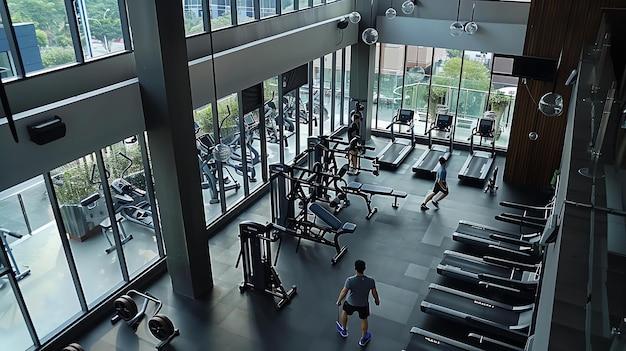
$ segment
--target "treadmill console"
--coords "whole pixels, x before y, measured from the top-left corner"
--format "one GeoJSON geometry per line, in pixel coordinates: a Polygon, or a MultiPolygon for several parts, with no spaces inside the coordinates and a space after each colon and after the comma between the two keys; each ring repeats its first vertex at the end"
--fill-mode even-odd
{"type": "Polygon", "coordinates": [[[452,124],[452,122],[453,116],[445,114],[440,114],[437,116],[436,127],[437,129],[442,130],[447,130],[452,124]]]}
{"type": "Polygon", "coordinates": [[[414,112],[413,110],[405,109],[401,109],[398,111],[397,118],[398,122],[406,124],[410,123],[414,118],[414,112]]]}
{"type": "Polygon", "coordinates": [[[481,118],[478,123],[478,135],[486,137],[492,136],[494,129],[495,120],[490,118],[481,118]]]}

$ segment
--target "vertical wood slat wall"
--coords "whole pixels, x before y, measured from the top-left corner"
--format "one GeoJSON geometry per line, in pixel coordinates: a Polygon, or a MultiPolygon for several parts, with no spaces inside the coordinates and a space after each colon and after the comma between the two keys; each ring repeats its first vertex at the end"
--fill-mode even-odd
{"type": "Polygon", "coordinates": [[[562,55],[555,82],[546,82],[527,79],[527,90],[520,79],[516,100],[516,106],[512,124],[504,178],[507,182],[539,188],[546,186],[549,182],[555,169],[559,168],[571,91],[571,87],[565,87],[565,81],[573,69],[577,68],[581,51],[584,45],[593,45],[601,21],[603,8],[626,8],[626,0],[533,0],[530,9],[523,55],[557,59],[562,55]],[[562,115],[558,117],[546,117],[538,111],[537,104],[541,96],[548,92],[555,92],[563,95],[565,108],[562,115]],[[527,135],[532,131],[538,132],[539,138],[532,142],[527,135]]]}

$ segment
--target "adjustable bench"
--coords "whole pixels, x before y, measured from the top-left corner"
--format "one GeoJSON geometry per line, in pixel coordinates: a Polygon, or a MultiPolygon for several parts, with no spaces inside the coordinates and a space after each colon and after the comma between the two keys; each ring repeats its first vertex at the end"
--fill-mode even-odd
{"type": "Polygon", "coordinates": [[[365,218],[369,220],[377,211],[377,207],[371,207],[372,197],[376,195],[393,196],[395,201],[391,204],[393,208],[398,208],[398,198],[406,198],[408,194],[406,192],[395,190],[389,187],[370,184],[364,184],[357,182],[350,182],[344,189],[346,193],[361,196],[365,200],[368,212],[365,218]]]}
{"type": "Polygon", "coordinates": [[[301,239],[309,240],[334,247],[336,251],[336,255],[330,260],[333,265],[344,255],[347,250],[346,246],[341,247],[338,241],[338,237],[343,234],[352,233],[356,230],[356,224],[349,222],[343,222],[327,210],[317,203],[311,203],[308,209],[316,218],[320,220],[323,224],[318,223],[315,221],[302,220],[294,222],[293,226],[295,230],[288,230],[287,233],[298,238],[298,243],[296,249],[296,253],[299,247],[301,239]],[[328,241],[324,236],[329,233],[333,234],[333,239],[328,241]]]}

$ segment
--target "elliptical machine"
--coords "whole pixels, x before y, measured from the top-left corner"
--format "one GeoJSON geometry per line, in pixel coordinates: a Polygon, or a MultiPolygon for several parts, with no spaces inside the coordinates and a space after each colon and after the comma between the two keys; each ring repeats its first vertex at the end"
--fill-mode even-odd
{"type": "MultiPolygon", "coordinates": [[[[30,269],[28,268],[25,270],[20,270],[19,266],[17,263],[7,239],[7,235],[13,237],[17,239],[24,237],[17,232],[11,231],[5,228],[0,228],[0,236],[1,242],[8,256],[9,262],[14,274],[17,281],[21,280],[30,274],[30,269]]],[[[4,283],[0,282],[0,288],[4,287],[4,283]]],[[[6,277],[1,278],[5,279],[6,277]]]]}
{"type": "MultiPolygon", "coordinates": [[[[198,158],[202,180],[201,184],[203,189],[209,189],[211,197],[209,201],[210,204],[219,203],[218,174],[218,165],[221,165],[221,161],[216,160],[213,154],[215,144],[211,135],[207,133],[202,135],[197,138],[198,158]]],[[[233,190],[237,191],[240,187],[240,183],[235,180],[230,172],[227,168],[223,167],[223,169],[229,174],[224,179],[224,191],[233,190]]]]}

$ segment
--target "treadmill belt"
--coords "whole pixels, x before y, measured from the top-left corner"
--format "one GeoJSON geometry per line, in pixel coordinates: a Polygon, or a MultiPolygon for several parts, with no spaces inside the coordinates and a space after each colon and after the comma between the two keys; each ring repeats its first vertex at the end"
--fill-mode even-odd
{"type": "Polygon", "coordinates": [[[482,172],[483,168],[488,161],[490,159],[481,158],[477,157],[473,157],[472,160],[469,165],[468,170],[464,176],[479,179],[483,179],[482,174],[482,172]]]}
{"type": "Polygon", "coordinates": [[[455,340],[424,330],[414,327],[411,332],[411,336],[407,345],[404,349],[406,351],[482,351],[482,349],[477,348],[455,340]]]}
{"type": "Polygon", "coordinates": [[[379,162],[391,164],[392,163],[396,160],[401,153],[402,151],[407,145],[393,142],[393,144],[389,145],[383,156],[379,158],[379,162]]]}
{"type": "Polygon", "coordinates": [[[510,278],[511,270],[512,269],[488,264],[481,261],[476,261],[455,256],[449,255],[445,255],[441,262],[441,265],[449,265],[449,266],[461,268],[463,271],[478,274],[488,274],[500,277],[506,278],[510,278]]]}
{"type": "Polygon", "coordinates": [[[436,150],[430,149],[427,156],[419,167],[419,169],[427,170],[428,171],[432,171],[437,166],[439,158],[443,156],[446,153],[436,150]]]}
{"type": "Polygon", "coordinates": [[[510,326],[514,326],[518,324],[519,314],[516,312],[503,309],[496,306],[490,307],[479,304],[474,300],[446,292],[434,289],[430,289],[430,290],[424,301],[451,309],[455,311],[484,319],[501,325],[505,328],[510,326]]]}

